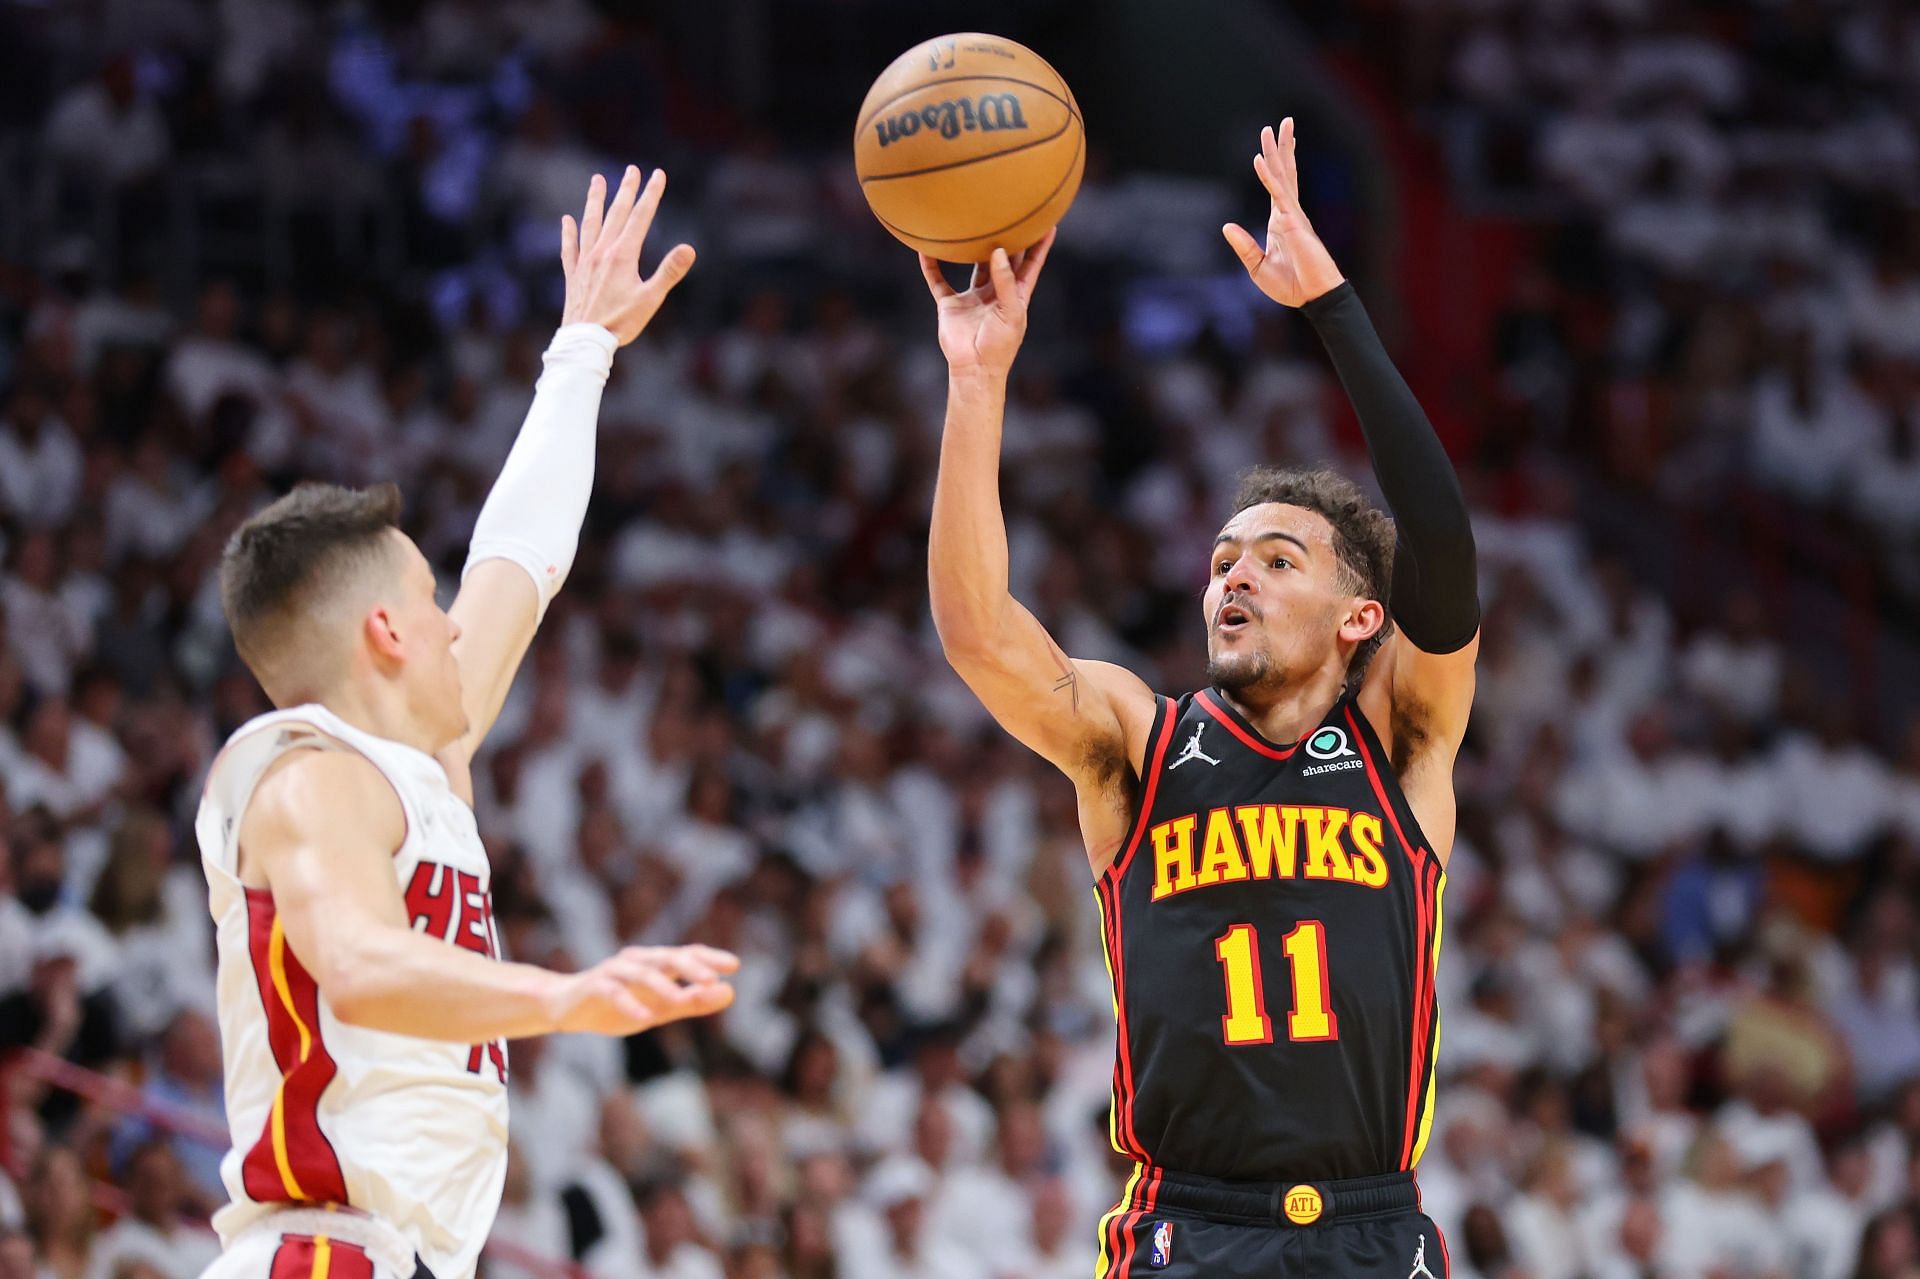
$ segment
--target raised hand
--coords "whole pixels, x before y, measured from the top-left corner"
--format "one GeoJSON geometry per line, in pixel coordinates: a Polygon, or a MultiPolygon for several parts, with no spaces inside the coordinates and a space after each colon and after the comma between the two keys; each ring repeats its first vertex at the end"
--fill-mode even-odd
{"type": "Polygon", "coordinates": [[[671,947],[627,947],[593,967],[568,978],[561,986],[554,1022],[560,1031],[625,1036],[673,1021],[712,1014],[731,1005],[735,991],[724,978],[739,969],[739,959],[728,951],[697,945],[671,947]]]}
{"type": "Polygon", "coordinates": [[[600,324],[616,335],[622,346],[632,341],[647,325],[673,287],[686,275],[695,261],[695,250],[684,243],[671,249],[652,276],[639,275],[639,256],[667,183],[664,170],[656,169],[642,187],[640,168],[629,165],[609,206],[604,178],[596,174],[591,181],[582,218],[562,217],[561,258],[566,281],[563,324],[581,322],[600,324]]]}
{"type": "Polygon", "coordinates": [[[1296,165],[1294,120],[1290,117],[1283,121],[1277,134],[1271,126],[1262,129],[1260,151],[1253,159],[1254,171],[1272,198],[1264,251],[1251,233],[1237,224],[1224,225],[1223,234],[1256,285],[1269,297],[1285,306],[1297,307],[1334,289],[1345,280],[1301,208],[1296,165]]]}
{"type": "Polygon", "coordinates": [[[969,287],[964,292],[955,289],[945,280],[940,264],[923,253],[919,258],[924,277],[937,306],[939,343],[954,374],[980,372],[1004,376],[1009,371],[1026,332],[1029,300],[1056,234],[1051,230],[1039,242],[1014,257],[997,248],[988,262],[975,265],[969,287]]]}

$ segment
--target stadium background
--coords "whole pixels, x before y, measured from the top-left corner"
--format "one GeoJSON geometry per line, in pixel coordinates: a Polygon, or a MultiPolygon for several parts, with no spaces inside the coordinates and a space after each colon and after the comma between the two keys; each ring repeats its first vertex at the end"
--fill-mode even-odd
{"type": "Polygon", "coordinates": [[[1894,0],[1210,0],[594,3],[589,0],[0,0],[0,876],[0,1039],[9,1045],[0,1270],[5,1279],[185,1279],[206,1257],[220,1107],[208,920],[188,822],[211,750],[263,702],[227,645],[210,576],[225,533],[296,476],[402,482],[412,530],[452,583],[474,511],[522,415],[557,304],[556,225],[594,173],[630,160],[673,174],[655,246],[692,240],[701,264],[614,372],[583,553],[477,770],[502,930],[516,957],[588,962],[621,941],[698,937],[746,955],[739,1005],[722,1021],[612,1044],[566,1039],[514,1046],[514,1166],[487,1273],[654,1277],[1085,1276],[1118,1169],[1103,1139],[1113,1023],[1068,787],[989,724],[942,663],[924,605],[924,534],[944,385],[929,306],[910,256],[878,231],[853,184],[845,133],[870,76],[913,40],[955,28],[1005,32],[1054,60],[1087,109],[1093,161],[1043,287],[1008,416],[1006,484],[1016,590],[1075,654],[1126,662],[1169,690],[1199,681],[1201,558],[1239,466],[1331,458],[1364,475],[1357,434],[1309,334],[1245,285],[1215,228],[1262,214],[1246,162],[1259,124],[1298,115],[1307,208],[1363,292],[1453,451],[1476,507],[1486,628],[1440,978],[1443,1088],[1421,1183],[1462,1279],[1909,1279],[1920,1274],[1920,1035],[1913,929],[1920,843],[1920,17],[1894,0]]]}

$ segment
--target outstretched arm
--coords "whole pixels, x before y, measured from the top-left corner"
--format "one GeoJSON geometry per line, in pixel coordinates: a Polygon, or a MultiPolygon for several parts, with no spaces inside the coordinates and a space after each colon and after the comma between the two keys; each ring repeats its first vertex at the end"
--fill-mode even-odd
{"type": "Polygon", "coordinates": [[[1301,309],[1320,335],[1355,408],[1384,497],[1395,519],[1397,542],[1389,609],[1397,630],[1378,654],[1363,687],[1362,706],[1381,728],[1403,774],[1432,760],[1450,764],[1470,715],[1479,620],[1474,540],[1459,480],[1427,417],[1384,349],[1356,293],[1339,271],[1300,207],[1293,121],[1288,118],[1278,131],[1264,129],[1254,168],[1272,201],[1265,248],[1245,229],[1230,224],[1222,231],[1256,284],[1273,300],[1301,309]]]}
{"type": "Polygon", "coordinates": [[[675,246],[650,278],[639,275],[639,254],[665,188],[665,172],[657,169],[642,187],[640,170],[630,165],[609,206],[603,178],[593,178],[582,219],[563,219],[561,257],[567,285],[562,325],[547,350],[533,405],[476,523],[461,589],[450,611],[463,631],[454,648],[461,674],[469,732],[440,756],[452,775],[463,776],[466,764],[491,726],[550,599],[557,593],[571,566],[592,486],[599,405],[614,353],[640,333],[695,259],[690,245],[675,246]]]}
{"type": "Polygon", "coordinates": [[[1090,789],[1108,785],[1135,755],[1153,717],[1153,694],[1137,676],[1111,664],[1074,660],[1066,655],[1031,612],[1009,594],[1007,539],[999,492],[1000,451],[1008,373],[1025,332],[1028,301],[1052,243],[1052,234],[1014,260],[1003,251],[975,270],[971,286],[964,293],[949,286],[933,259],[921,257],[923,272],[938,307],[940,343],[949,363],[949,391],[929,541],[929,592],[934,621],[950,663],[1005,730],[1065,772],[1082,791],[1084,820],[1090,789]]]}
{"type": "Polygon", "coordinates": [[[628,948],[588,970],[564,974],[498,959],[413,930],[390,860],[405,835],[405,818],[392,788],[367,759],[341,750],[293,752],[273,766],[257,788],[241,822],[242,878],[269,888],[277,913],[273,947],[285,947],[306,968],[337,1017],[350,1024],[432,1040],[471,1043],[564,1031],[625,1035],[681,1018],[717,1012],[733,999],[724,977],[738,968],[736,957],[708,947],[628,948]]]}

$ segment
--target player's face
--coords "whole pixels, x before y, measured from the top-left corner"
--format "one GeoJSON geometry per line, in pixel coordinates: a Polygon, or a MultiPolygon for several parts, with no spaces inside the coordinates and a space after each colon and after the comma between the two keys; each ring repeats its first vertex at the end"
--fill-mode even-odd
{"type": "Polygon", "coordinates": [[[1215,541],[1204,602],[1210,680],[1230,693],[1282,688],[1290,679],[1302,678],[1338,657],[1342,624],[1354,604],[1333,548],[1331,525],[1316,511],[1270,502],[1245,509],[1229,520],[1215,541]]]}
{"type": "Polygon", "coordinates": [[[402,595],[396,618],[408,651],[405,673],[410,704],[419,721],[430,728],[442,745],[456,740],[467,731],[460,675],[452,648],[460,633],[458,625],[439,604],[437,580],[426,558],[410,540],[395,532],[404,543],[402,595]]]}

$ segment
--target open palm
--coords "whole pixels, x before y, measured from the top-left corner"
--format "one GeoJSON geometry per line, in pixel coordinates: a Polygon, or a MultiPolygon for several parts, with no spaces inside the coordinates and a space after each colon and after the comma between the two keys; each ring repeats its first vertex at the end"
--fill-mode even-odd
{"type": "Polygon", "coordinates": [[[977,370],[1003,373],[1009,369],[1025,335],[1030,297],[1055,236],[1053,230],[1037,243],[1012,258],[1002,249],[996,249],[988,262],[975,265],[968,289],[956,290],[946,281],[939,262],[924,254],[919,255],[922,271],[937,307],[939,343],[952,372],[977,370]]]}
{"type": "Polygon", "coordinates": [[[1344,279],[1300,205],[1296,163],[1294,122],[1291,116],[1283,121],[1277,133],[1271,126],[1262,129],[1260,153],[1254,157],[1254,170],[1270,196],[1271,205],[1264,251],[1251,232],[1233,223],[1222,227],[1223,234],[1256,285],[1274,301],[1296,308],[1338,286],[1344,279]]]}

